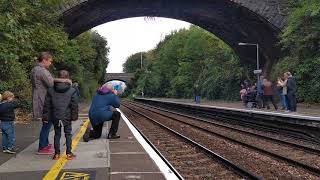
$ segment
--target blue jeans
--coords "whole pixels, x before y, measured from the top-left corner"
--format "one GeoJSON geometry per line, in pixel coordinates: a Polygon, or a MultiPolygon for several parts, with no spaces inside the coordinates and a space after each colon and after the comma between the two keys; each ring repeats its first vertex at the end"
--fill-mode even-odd
{"type": "Polygon", "coordinates": [[[288,110],[287,99],[286,95],[280,94],[282,106],[283,109],[288,110]]]}
{"type": "Polygon", "coordinates": [[[14,147],[15,137],[14,126],[14,122],[12,121],[3,121],[1,122],[2,138],[2,144],[3,150],[10,149],[8,150],[12,150],[14,147]]]}
{"type": "Polygon", "coordinates": [[[52,122],[50,121],[47,122],[49,123],[44,123],[44,121],[40,132],[39,143],[39,150],[40,150],[48,146],[49,145],[49,141],[48,137],[52,126],[52,122]]]}
{"type": "Polygon", "coordinates": [[[196,101],[196,104],[200,104],[201,96],[197,96],[195,97],[196,101]]]}

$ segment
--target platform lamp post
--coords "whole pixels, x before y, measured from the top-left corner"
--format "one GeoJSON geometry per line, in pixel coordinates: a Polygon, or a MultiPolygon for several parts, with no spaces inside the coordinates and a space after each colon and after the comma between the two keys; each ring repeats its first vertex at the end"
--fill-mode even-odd
{"type": "Polygon", "coordinates": [[[259,57],[259,45],[254,43],[243,43],[241,42],[237,44],[240,46],[256,46],[256,54],[257,52],[256,60],[257,68],[258,69],[254,70],[254,74],[257,74],[257,86],[258,84],[260,79],[260,75],[262,72],[261,68],[260,70],[259,57]]]}

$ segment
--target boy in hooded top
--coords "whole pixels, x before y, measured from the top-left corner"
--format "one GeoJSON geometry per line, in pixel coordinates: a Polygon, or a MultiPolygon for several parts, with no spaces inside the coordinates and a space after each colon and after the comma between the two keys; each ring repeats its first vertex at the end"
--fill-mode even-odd
{"type": "MultiPolygon", "coordinates": [[[[55,135],[54,136],[54,145],[55,153],[52,159],[56,160],[60,158],[60,147],[61,129],[63,125],[66,141],[66,151],[67,159],[71,160],[75,157],[71,150],[72,138],[72,121],[76,121],[78,118],[78,96],[75,90],[69,82],[55,82],[54,87],[49,89],[45,100],[43,114],[43,121],[49,121],[51,120],[54,126],[55,135]]],[[[66,79],[70,79],[69,72],[64,70],[59,72],[59,78],[66,79]]]]}

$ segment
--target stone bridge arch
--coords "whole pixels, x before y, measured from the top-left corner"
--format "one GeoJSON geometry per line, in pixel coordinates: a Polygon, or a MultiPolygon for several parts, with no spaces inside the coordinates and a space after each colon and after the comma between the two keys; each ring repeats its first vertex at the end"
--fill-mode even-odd
{"type": "Polygon", "coordinates": [[[214,34],[227,43],[238,55],[242,62],[251,63],[255,63],[256,59],[254,47],[238,46],[238,42],[258,43],[260,47],[260,56],[265,72],[269,72],[272,66],[277,60],[280,54],[280,49],[277,45],[278,41],[278,34],[285,25],[289,8],[287,0],[89,0],[76,0],[70,6],[64,7],[63,14],[61,18],[65,26],[65,30],[69,33],[70,37],[74,37],[96,26],[107,22],[132,17],[151,16],[171,18],[186,21],[199,26],[214,34]]]}
{"type": "Polygon", "coordinates": [[[106,73],[105,80],[105,82],[112,81],[112,80],[116,80],[121,81],[127,84],[130,83],[131,79],[134,78],[134,73],[106,73]]]}

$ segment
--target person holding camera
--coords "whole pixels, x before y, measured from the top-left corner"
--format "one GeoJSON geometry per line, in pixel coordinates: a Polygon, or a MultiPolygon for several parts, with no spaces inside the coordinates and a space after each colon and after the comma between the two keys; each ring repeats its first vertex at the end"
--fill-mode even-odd
{"type": "Polygon", "coordinates": [[[92,130],[88,131],[83,137],[83,141],[87,142],[93,139],[97,139],[101,137],[104,122],[112,120],[112,122],[111,127],[107,136],[108,139],[116,139],[121,137],[117,134],[120,119],[121,115],[120,112],[117,111],[113,108],[119,108],[120,106],[120,100],[118,96],[117,97],[117,92],[113,87],[112,83],[107,83],[98,89],[98,90],[96,94],[93,98],[92,103],[90,107],[89,114],[89,118],[92,126],[92,130]]]}
{"type": "MultiPolygon", "coordinates": [[[[54,128],[55,135],[54,136],[54,148],[55,152],[53,158],[54,160],[58,160],[60,157],[60,147],[61,129],[63,125],[66,141],[66,150],[67,160],[71,160],[75,157],[73,153],[71,148],[72,142],[72,121],[76,121],[78,118],[78,96],[75,90],[69,82],[55,82],[54,87],[49,89],[45,99],[43,114],[42,121],[52,121],[54,128]]],[[[69,72],[65,70],[61,70],[58,74],[59,78],[66,79],[70,79],[69,72]]]]}

